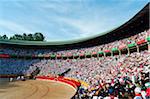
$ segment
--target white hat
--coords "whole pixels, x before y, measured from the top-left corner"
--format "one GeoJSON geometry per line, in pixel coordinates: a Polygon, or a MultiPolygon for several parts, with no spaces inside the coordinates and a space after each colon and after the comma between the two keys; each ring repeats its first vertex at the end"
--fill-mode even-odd
{"type": "Polygon", "coordinates": [[[140,87],[136,87],[134,90],[135,93],[141,93],[141,88],[140,87]]]}

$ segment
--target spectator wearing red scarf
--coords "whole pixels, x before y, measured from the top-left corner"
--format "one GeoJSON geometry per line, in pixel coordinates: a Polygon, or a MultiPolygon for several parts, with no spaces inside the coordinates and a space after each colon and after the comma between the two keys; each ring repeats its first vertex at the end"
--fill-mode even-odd
{"type": "Polygon", "coordinates": [[[142,99],[141,90],[141,88],[140,87],[136,87],[134,91],[135,92],[135,96],[134,99],[142,99]]]}
{"type": "Polygon", "coordinates": [[[146,97],[149,97],[150,99],[150,82],[146,82],[148,83],[145,83],[146,89],[147,87],[146,92],[146,97]]]}

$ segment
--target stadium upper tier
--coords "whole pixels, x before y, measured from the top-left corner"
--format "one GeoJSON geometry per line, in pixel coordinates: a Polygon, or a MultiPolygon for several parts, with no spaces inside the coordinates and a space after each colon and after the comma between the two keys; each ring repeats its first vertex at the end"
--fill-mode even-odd
{"type": "Polygon", "coordinates": [[[49,47],[53,48],[55,47],[64,49],[67,45],[67,48],[74,48],[83,47],[96,46],[96,45],[108,43],[125,38],[135,35],[138,33],[142,32],[149,29],[149,3],[141,10],[132,18],[128,21],[122,25],[107,32],[101,33],[97,35],[92,36],[87,38],[83,38],[74,40],[66,41],[57,41],[53,42],[37,41],[28,41],[10,40],[0,40],[1,45],[9,45],[14,46],[16,47],[17,45],[23,47],[21,46],[26,47],[26,46],[31,47],[35,46],[38,47],[49,47]]]}
{"type": "Polygon", "coordinates": [[[15,58],[49,58],[53,59],[58,58],[56,59],[69,58],[88,57],[95,56],[95,57],[108,55],[108,56],[116,54],[124,54],[132,52],[134,48],[134,51],[138,51],[138,52],[143,48],[141,47],[146,47],[143,49],[147,49],[150,41],[150,29],[143,32],[137,34],[133,36],[119,40],[117,40],[113,42],[105,44],[103,44],[95,46],[83,48],[81,47],[74,49],[68,49],[62,50],[54,48],[56,50],[48,48],[46,49],[26,48],[19,48],[7,46],[3,47],[1,45],[0,52],[0,58],[10,58],[8,57],[15,58]]]}

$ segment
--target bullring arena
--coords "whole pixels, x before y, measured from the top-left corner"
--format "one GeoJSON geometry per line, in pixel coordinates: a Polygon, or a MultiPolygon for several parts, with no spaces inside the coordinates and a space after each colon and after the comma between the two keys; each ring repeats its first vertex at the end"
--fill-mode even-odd
{"type": "Polygon", "coordinates": [[[33,39],[31,35],[28,36],[25,34],[18,39],[14,38],[6,39],[6,35],[0,38],[0,99],[150,99],[150,36],[149,17],[149,13],[150,3],[147,3],[140,11],[129,20],[120,26],[109,31],[101,34],[81,39],[72,40],[68,41],[55,41],[57,42],[35,41],[41,37],[40,33],[35,33],[37,38],[33,39]],[[24,39],[30,37],[30,40],[24,39]]]}
{"type": "Polygon", "coordinates": [[[60,81],[49,80],[43,79],[45,80],[41,79],[39,79],[37,80],[18,81],[10,82],[6,81],[2,83],[4,84],[1,83],[0,88],[0,99],[70,99],[76,92],[76,88],[68,84],[64,83],[60,81]]]}

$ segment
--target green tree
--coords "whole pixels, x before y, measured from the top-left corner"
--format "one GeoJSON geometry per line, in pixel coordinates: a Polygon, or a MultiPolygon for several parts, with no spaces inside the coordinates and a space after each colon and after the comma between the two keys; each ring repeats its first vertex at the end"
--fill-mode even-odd
{"type": "Polygon", "coordinates": [[[44,41],[45,38],[42,33],[38,32],[37,31],[34,35],[34,40],[37,41],[44,41]]]}
{"type": "MultiPolygon", "coordinates": [[[[21,40],[34,41],[44,41],[44,37],[45,38],[42,33],[38,32],[34,34],[29,33],[31,34],[29,34],[23,33],[22,35],[18,34],[14,34],[13,36],[8,39],[11,40],[21,40]]],[[[1,36],[0,35],[0,39],[7,39],[9,38],[5,35],[1,36]]]]}
{"type": "Polygon", "coordinates": [[[4,36],[3,34],[2,39],[6,39],[7,41],[8,38],[5,34],[4,36]]]}
{"type": "Polygon", "coordinates": [[[27,34],[25,33],[23,33],[23,40],[27,40],[27,34]]]}
{"type": "Polygon", "coordinates": [[[28,34],[28,39],[29,41],[33,41],[34,39],[32,34],[28,34]]]}

